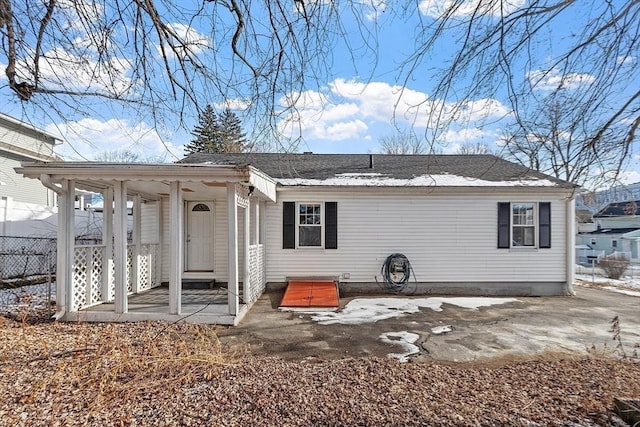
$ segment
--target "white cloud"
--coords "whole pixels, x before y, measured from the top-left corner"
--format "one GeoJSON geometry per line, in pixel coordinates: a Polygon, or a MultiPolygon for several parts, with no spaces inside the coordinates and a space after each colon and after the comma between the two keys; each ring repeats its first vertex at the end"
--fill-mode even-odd
{"type": "Polygon", "coordinates": [[[326,92],[311,91],[291,93],[280,101],[283,107],[292,107],[288,115],[280,124],[280,130],[284,135],[295,138],[301,134],[306,140],[321,139],[338,141],[356,138],[362,140],[373,139],[368,133],[376,127],[385,127],[388,131],[389,125],[396,125],[426,129],[434,119],[429,114],[439,108],[443,110],[443,114],[440,118],[442,124],[452,122],[461,126],[473,128],[475,123],[490,118],[498,119],[510,115],[510,110],[495,99],[485,99],[464,101],[460,103],[446,103],[439,100],[432,100],[425,93],[382,82],[370,82],[366,83],[338,78],[329,83],[326,92]]]}
{"type": "Polygon", "coordinates": [[[138,155],[141,160],[152,158],[162,157],[171,162],[177,158],[182,158],[184,153],[183,148],[163,141],[155,129],[142,122],[132,124],[126,120],[112,119],[105,121],[89,118],[76,121],[72,121],[61,124],[47,126],[45,130],[61,137],[64,141],[61,146],[56,147],[56,153],[66,160],[92,160],[104,152],[129,151],[138,155]]]}
{"type": "Polygon", "coordinates": [[[388,5],[385,0],[362,0],[358,2],[363,5],[366,11],[365,18],[369,21],[374,21],[378,19],[381,14],[385,12],[388,5]]]}
{"type": "Polygon", "coordinates": [[[457,144],[461,145],[478,140],[488,135],[490,135],[493,133],[476,128],[466,128],[458,130],[449,129],[442,134],[441,140],[448,144],[457,144]]]}
{"type": "Polygon", "coordinates": [[[635,63],[636,61],[636,57],[632,56],[618,56],[616,59],[617,64],[625,64],[630,65],[635,63]]]}
{"type": "Polygon", "coordinates": [[[595,78],[591,75],[584,73],[575,73],[561,74],[555,70],[536,70],[528,73],[527,77],[531,85],[536,89],[546,91],[552,91],[558,89],[576,90],[586,85],[589,85],[595,81],[595,78]]]}
{"type": "Polygon", "coordinates": [[[513,0],[509,1],[485,0],[421,0],[418,6],[420,12],[424,15],[437,19],[442,17],[446,14],[452,17],[462,17],[474,15],[480,15],[505,16],[519,9],[525,4],[526,0],[513,0]]]}
{"type": "MultiPolygon", "coordinates": [[[[127,59],[113,57],[106,63],[98,63],[89,55],[77,56],[61,49],[54,49],[44,53],[40,58],[39,65],[40,86],[52,90],[76,91],[81,92],[92,91],[104,94],[115,95],[122,95],[132,86],[132,82],[127,76],[131,70],[131,64],[127,59]]],[[[20,79],[33,83],[32,67],[24,60],[19,60],[16,66],[16,72],[20,79]]]]}
{"type": "MultiPolygon", "coordinates": [[[[181,53],[181,57],[186,54],[193,55],[197,55],[212,45],[211,40],[188,25],[180,23],[171,23],[167,27],[176,35],[177,39],[174,39],[172,45],[176,51],[181,53]]],[[[169,58],[175,55],[174,50],[165,48],[165,53],[169,58]]]]}
{"type": "Polygon", "coordinates": [[[227,108],[234,110],[244,110],[248,109],[251,105],[251,101],[244,100],[237,98],[233,99],[230,99],[223,102],[213,104],[214,108],[219,110],[223,110],[227,108]]]}
{"type": "Polygon", "coordinates": [[[632,170],[630,171],[622,172],[620,178],[621,183],[626,184],[631,184],[640,182],[640,172],[636,170],[632,170]]]}
{"type": "Polygon", "coordinates": [[[348,122],[343,122],[337,123],[326,128],[324,137],[329,140],[338,141],[359,137],[364,132],[368,130],[368,126],[360,120],[355,120],[348,122]]]}

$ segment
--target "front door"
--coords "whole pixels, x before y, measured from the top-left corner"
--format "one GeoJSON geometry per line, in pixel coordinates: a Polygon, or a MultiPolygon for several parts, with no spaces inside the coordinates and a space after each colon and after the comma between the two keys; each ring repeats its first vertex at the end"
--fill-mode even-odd
{"type": "Polygon", "coordinates": [[[185,247],[186,251],[186,271],[205,271],[209,272],[214,270],[214,219],[213,202],[190,202],[187,202],[187,222],[186,243],[185,247]]]}

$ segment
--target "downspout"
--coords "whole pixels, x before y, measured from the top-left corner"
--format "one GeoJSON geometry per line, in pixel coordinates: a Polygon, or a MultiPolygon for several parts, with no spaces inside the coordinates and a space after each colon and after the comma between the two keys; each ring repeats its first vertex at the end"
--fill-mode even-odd
{"type": "Polygon", "coordinates": [[[573,287],[573,282],[575,275],[575,199],[572,197],[566,201],[566,248],[566,292],[570,295],[576,296],[573,287]]]}
{"type": "MultiPolygon", "coordinates": [[[[66,311],[64,302],[65,298],[64,294],[60,292],[64,286],[59,286],[57,276],[56,278],[56,302],[62,300],[63,304],[56,303],[57,310],[53,317],[56,321],[57,320],[61,319],[64,315],[66,311]]],[[[49,174],[41,174],[39,179],[44,186],[49,189],[53,191],[58,195],[61,195],[65,192],[62,187],[57,186],[52,182],[49,174]]]]}
{"type": "Polygon", "coordinates": [[[46,174],[41,174],[40,176],[40,180],[43,185],[47,188],[53,191],[58,194],[58,195],[63,193],[65,191],[60,187],[56,186],[51,180],[51,179],[50,175],[46,174]]]}

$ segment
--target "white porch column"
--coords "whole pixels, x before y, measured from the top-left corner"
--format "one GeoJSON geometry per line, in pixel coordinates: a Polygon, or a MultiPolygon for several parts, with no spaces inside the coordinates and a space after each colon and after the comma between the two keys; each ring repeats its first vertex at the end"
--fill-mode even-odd
{"type": "Polygon", "coordinates": [[[58,215],[57,265],[56,280],[56,297],[57,311],[56,318],[73,309],[73,269],[75,249],[75,219],[74,217],[75,185],[73,181],[63,180],[61,184],[62,193],[59,198],[58,215]]]}
{"type": "Polygon", "coordinates": [[[127,197],[126,182],[122,181],[116,181],[114,185],[114,247],[115,287],[115,312],[119,314],[128,313],[127,264],[127,197]]]}
{"type": "Polygon", "coordinates": [[[236,315],[239,310],[239,295],[238,272],[238,245],[237,236],[238,232],[237,211],[237,197],[235,184],[227,182],[228,221],[228,296],[229,314],[236,315]]]}
{"type": "Polygon", "coordinates": [[[261,202],[257,201],[253,204],[253,208],[252,212],[254,225],[252,240],[251,244],[256,245],[260,244],[261,240],[260,238],[261,228],[260,224],[261,218],[261,214],[260,203],[261,202]]]}
{"type": "Polygon", "coordinates": [[[111,186],[103,191],[103,221],[102,240],[104,248],[103,261],[103,269],[101,293],[103,302],[111,301],[111,291],[110,284],[114,283],[113,270],[113,207],[114,191],[111,186]]]}
{"type": "Polygon", "coordinates": [[[166,238],[162,231],[164,227],[164,210],[163,206],[166,206],[167,200],[166,196],[162,196],[156,204],[158,223],[158,227],[156,231],[156,241],[158,246],[155,252],[155,284],[159,286],[162,281],[162,275],[163,267],[162,267],[164,256],[164,241],[166,238]]]}
{"type": "Polygon", "coordinates": [[[140,279],[139,281],[140,274],[141,240],[141,207],[142,199],[139,194],[134,196],[133,207],[133,243],[134,247],[133,249],[132,272],[133,292],[137,294],[140,290],[140,279]]]}
{"type": "Polygon", "coordinates": [[[174,181],[170,183],[169,210],[170,236],[170,252],[169,293],[169,310],[170,314],[181,314],[181,298],[182,284],[183,262],[183,243],[184,239],[183,234],[183,202],[180,182],[174,181]]]}
{"type": "Polygon", "coordinates": [[[250,301],[251,290],[250,265],[250,234],[251,236],[250,223],[251,203],[249,199],[244,210],[244,220],[243,253],[244,257],[243,276],[243,299],[245,302],[250,301]]]}
{"type": "Polygon", "coordinates": [[[572,198],[567,200],[565,205],[566,227],[566,291],[574,296],[573,283],[575,275],[575,199],[572,198]]]}

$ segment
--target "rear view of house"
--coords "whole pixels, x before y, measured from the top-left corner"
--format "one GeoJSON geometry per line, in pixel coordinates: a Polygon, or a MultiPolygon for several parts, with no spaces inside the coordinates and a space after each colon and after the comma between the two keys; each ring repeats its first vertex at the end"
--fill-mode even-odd
{"type": "Polygon", "coordinates": [[[188,315],[191,321],[236,324],[267,286],[283,286],[292,278],[322,277],[337,281],[342,289],[364,292],[379,292],[385,279],[382,267],[391,254],[401,254],[410,264],[411,292],[477,295],[562,295],[571,293],[574,258],[574,185],[488,155],[345,155],[256,153],[248,154],[193,154],[176,164],[28,163],[17,170],[25,176],[42,179],[58,191],[63,212],[59,225],[58,272],[58,316],[62,318],[107,321],[151,319],[176,320],[188,315]],[[70,199],[76,188],[104,193],[105,206],[114,205],[113,211],[106,209],[102,244],[90,247],[74,246],[72,232],[73,211],[70,199]],[[207,290],[190,290],[190,280],[214,284],[219,293],[207,300],[207,290]],[[164,300],[140,300],[146,292],[167,283],[164,300]],[[130,242],[126,235],[127,201],[133,201],[133,234],[130,242]]]}

